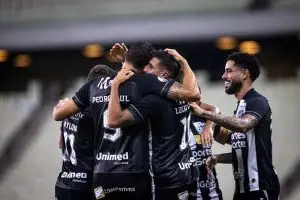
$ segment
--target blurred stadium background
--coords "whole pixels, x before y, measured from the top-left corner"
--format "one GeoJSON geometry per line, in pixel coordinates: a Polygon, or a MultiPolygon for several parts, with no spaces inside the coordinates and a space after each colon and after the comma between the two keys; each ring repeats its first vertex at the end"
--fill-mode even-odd
{"type": "MultiPolygon", "coordinates": [[[[96,64],[103,63],[118,69],[121,65],[110,62],[105,55],[115,42],[124,42],[128,45],[139,40],[147,40],[154,43],[159,48],[174,48],[185,56],[196,73],[203,92],[204,101],[217,106],[226,114],[231,115],[236,103],[234,98],[225,94],[221,77],[224,67],[224,60],[231,51],[242,51],[257,55],[263,67],[263,73],[254,86],[269,98],[273,111],[273,157],[281,182],[281,200],[300,200],[300,157],[298,151],[300,136],[300,87],[300,0],[183,0],[84,0],[0,0],[0,200],[11,200],[54,199],[54,185],[60,168],[61,158],[57,143],[60,123],[52,121],[52,109],[59,98],[72,96],[82,83],[89,70],[96,64]]],[[[217,169],[220,184],[225,200],[232,199],[233,185],[231,165],[218,165],[217,169]]],[[[230,146],[214,145],[215,153],[230,151],[230,146]]]]}

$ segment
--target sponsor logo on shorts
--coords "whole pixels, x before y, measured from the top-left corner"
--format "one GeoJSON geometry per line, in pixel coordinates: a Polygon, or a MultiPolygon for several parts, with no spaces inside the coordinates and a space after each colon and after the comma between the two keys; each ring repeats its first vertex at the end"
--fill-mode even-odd
{"type": "Polygon", "coordinates": [[[189,195],[188,196],[188,191],[184,191],[182,192],[177,194],[179,200],[187,200],[189,195]]]}
{"type": "Polygon", "coordinates": [[[113,187],[115,188],[110,188],[104,189],[104,191],[106,194],[114,192],[134,192],[136,191],[135,187],[113,187]]]}
{"type": "Polygon", "coordinates": [[[98,186],[100,187],[94,188],[94,190],[95,198],[98,199],[104,198],[105,196],[104,190],[103,190],[102,186],[98,186]]]}

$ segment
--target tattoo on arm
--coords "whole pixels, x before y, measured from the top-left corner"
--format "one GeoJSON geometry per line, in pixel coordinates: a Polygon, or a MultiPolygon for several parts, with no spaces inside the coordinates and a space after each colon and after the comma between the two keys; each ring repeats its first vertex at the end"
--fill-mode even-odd
{"type": "Polygon", "coordinates": [[[215,156],[217,157],[217,161],[218,163],[231,164],[232,162],[232,153],[225,153],[223,154],[216,154],[215,156]]]}
{"type": "Polygon", "coordinates": [[[167,95],[167,98],[174,100],[191,101],[196,101],[200,99],[200,93],[196,94],[190,91],[185,89],[182,84],[178,83],[179,82],[174,82],[170,88],[167,95]]]}
{"type": "Polygon", "coordinates": [[[258,123],[258,119],[255,117],[249,114],[245,114],[242,118],[233,117],[229,116],[225,116],[221,114],[218,114],[210,112],[204,112],[203,115],[203,117],[212,121],[230,130],[235,131],[242,132],[246,132],[257,125],[258,123]]]}

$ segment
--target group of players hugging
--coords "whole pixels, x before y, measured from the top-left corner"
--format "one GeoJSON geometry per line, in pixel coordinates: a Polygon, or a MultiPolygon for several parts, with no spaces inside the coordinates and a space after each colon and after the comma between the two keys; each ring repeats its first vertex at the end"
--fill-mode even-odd
{"type": "MultiPolygon", "coordinates": [[[[60,100],[53,110],[53,120],[61,121],[60,142],[63,158],[62,169],[58,176],[55,188],[55,198],[59,200],[90,200],[94,199],[121,200],[177,200],[195,199],[212,200],[223,200],[215,169],[216,163],[232,163],[235,185],[234,200],[244,199],[259,200],[264,199],[269,200],[278,199],[279,191],[279,182],[272,164],[271,127],[271,111],[267,99],[253,89],[252,84],[259,74],[259,63],[255,57],[244,53],[232,53],[227,59],[224,73],[222,77],[225,82],[225,92],[236,96],[238,103],[234,116],[223,116],[218,108],[201,101],[201,91],[196,78],[186,59],[173,49],[155,49],[151,43],[142,41],[131,45],[129,49],[123,44],[116,43],[109,52],[109,57],[123,66],[117,71],[105,65],[97,65],[90,70],[86,82],[72,97],[60,100]],[[220,143],[232,145],[232,153],[213,155],[211,147],[213,139],[220,143]]],[[[220,94],[216,94],[214,98],[219,98],[220,94]]]]}

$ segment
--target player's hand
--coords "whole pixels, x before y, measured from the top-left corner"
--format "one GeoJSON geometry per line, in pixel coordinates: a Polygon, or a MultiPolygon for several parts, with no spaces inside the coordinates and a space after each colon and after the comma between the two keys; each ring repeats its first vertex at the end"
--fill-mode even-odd
{"type": "Polygon", "coordinates": [[[121,84],[128,80],[130,78],[134,75],[134,71],[133,73],[129,68],[125,67],[123,67],[118,73],[113,82],[113,84],[121,84]]]}
{"type": "Polygon", "coordinates": [[[210,147],[212,144],[212,136],[213,132],[212,128],[205,128],[200,136],[201,140],[201,145],[202,143],[203,147],[210,147]]]}
{"type": "Polygon", "coordinates": [[[126,55],[128,50],[125,44],[124,43],[118,44],[120,43],[115,43],[117,44],[114,44],[112,48],[110,50],[108,55],[111,61],[116,62],[123,62],[125,61],[125,57],[126,55]]]}
{"type": "Polygon", "coordinates": [[[178,61],[180,63],[186,62],[186,59],[182,56],[174,49],[165,48],[167,49],[163,50],[169,53],[168,54],[172,55],[176,61],[178,61]]]}
{"type": "Polygon", "coordinates": [[[211,170],[216,166],[217,162],[217,157],[213,155],[209,157],[206,159],[206,167],[209,172],[211,170]]]}
{"type": "Polygon", "coordinates": [[[189,103],[189,104],[194,114],[200,117],[202,117],[203,113],[206,111],[200,107],[197,103],[193,102],[189,103]]]}

